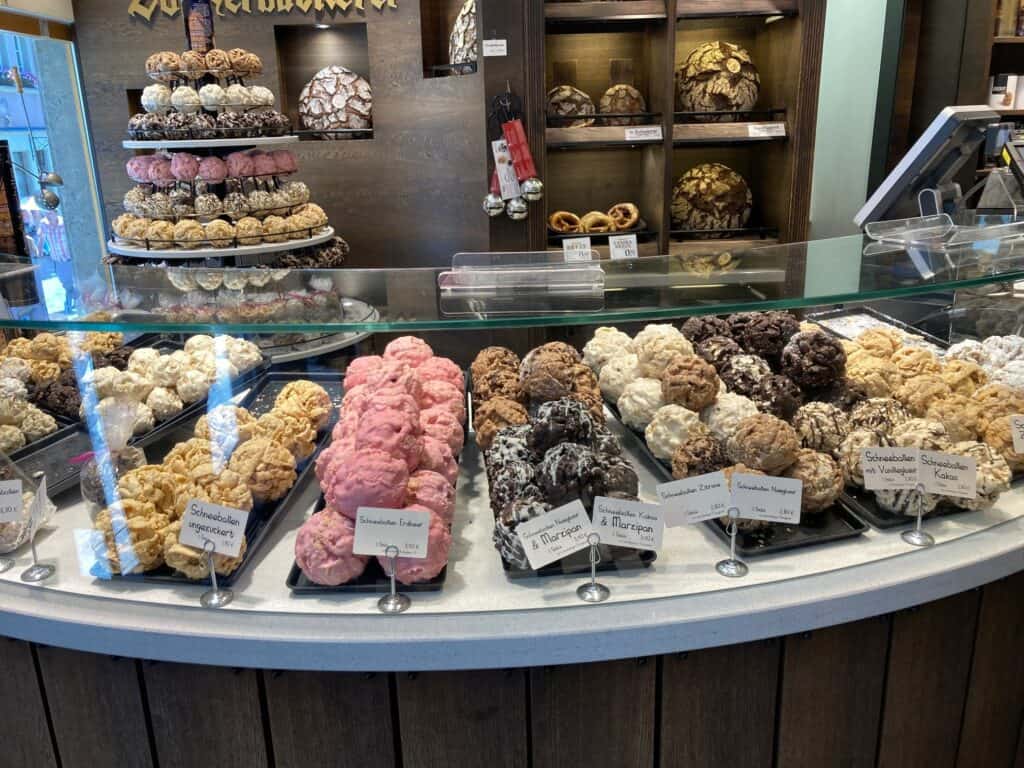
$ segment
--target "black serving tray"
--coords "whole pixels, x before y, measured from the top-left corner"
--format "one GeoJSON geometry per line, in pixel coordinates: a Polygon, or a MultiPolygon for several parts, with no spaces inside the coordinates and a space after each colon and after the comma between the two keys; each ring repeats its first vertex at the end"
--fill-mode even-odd
{"type": "MultiPolygon", "coordinates": [[[[515,580],[539,577],[590,575],[589,547],[561,559],[538,570],[513,568],[499,555],[500,560],[508,578],[515,580]]],[[[597,572],[606,572],[636,570],[648,567],[657,559],[657,553],[653,551],[643,550],[600,544],[598,547],[601,559],[596,568],[597,572]]]]}
{"type": "Polygon", "coordinates": [[[40,471],[46,475],[48,492],[54,496],[78,486],[81,465],[70,460],[93,451],[92,443],[88,433],[84,427],[78,424],[64,427],[40,440],[15,453],[11,457],[21,470],[31,477],[40,471]]]}
{"type": "MultiPolygon", "coordinates": [[[[916,520],[915,516],[911,516],[893,513],[883,509],[878,505],[873,492],[863,488],[849,487],[844,492],[843,499],[848,506],[856,516],[876,529],[883,530],[913,526],[916,520]]],[[[924,519],[931,519],[964,513],[970,511],[944,500],[932,511],[925,515],[924,519]]]]}
{"type": "MultiPolygon", "coordinates": [[[[842,495],[834,505],[815,515],[807,522],[795,526],[777,523],[771,525],[769,529],[750,533],[740,532],[737,537],[737,552],[746,557],[775,553],[858,537],[869,527],[845,505],[845,500],[842,495]]],[[[706,522],[725,543],[731,542],[724,523],[717,519],[706,522]]]]}
{"type": "MultiPolygon", "coordinates": [[[[266,540],[274,525],[287,514],[295,500],[301,495],[313,471],[316,458],[327,442],[336,418],[336,411],[332,411],[331,420],[320,434],[313,454],[297,467],[297,480],[287,494],[280,500],[255,506],[249,516],[246,529],[247,550],[240,564],[230,575],[218,577],[218,584],[232,585],[245,570],[266,540]]],[[[290,382],[302,379],[316,382],[327,390],[336,405],[340,400],[341,386],[338,375],[334,372],[309,373],[305,372],[270,372],[251,385],[250,390],[239,404],[259,416],[270,410],[278,393],[290,382]]],[[[204,584],[208,582],[193,580],[165,565],[157,569],[139,574],[114,574],[114,578],[152,583],[173,584],[204,584]]],[[[195,422],[186,424],[178,422],[172,444],[189,437],[195,422]]]]}
{"type": "Polygon", "coordinates": [[[807,319],[820,325],[822,329],[839,338],[852,339],[820,323],[820,321],[862,314],[871,316],[881,323],[895,328],[909,335],[919,337],[941,350],[947,350],[950,346],[949,342],[883,313],[872,307],[864,306],[854,306],[808,314],[807,319]]]}
{"type": "MultiPolygon", "coordinates": [[[[321,585],[309,580],[301,570],[298,564],[294,562],[286,580],[286,585],[296,594],[365,593],[386,593],[390,591],[390,579],[375,557],[370,559],[363,573],[355,580],[335,586],[321,585]]],[[[436,577],[428,581],[407,585],[396,582],[396,588],[402,592],[433,592],[441,590],[446,580],[447,564],[436,577]]],[[[321,494],[314,509],[314,514],[321,512],[326,506],[325,498],[321,494]]]]}

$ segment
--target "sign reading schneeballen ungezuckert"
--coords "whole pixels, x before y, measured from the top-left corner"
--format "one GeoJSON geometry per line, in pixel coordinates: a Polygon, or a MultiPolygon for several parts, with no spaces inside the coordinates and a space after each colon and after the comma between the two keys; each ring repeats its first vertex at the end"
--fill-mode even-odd
{"type": "MultiPolygon", "coordinates": [[[[398,0],[211,0],[214,12],[218,16],[245,14],[263,14],[286,13],[297,10],[303,13],[316,12],[346,12],[350,10],[363,11],[369,8],[377,10],[396,9],[398,0]]],[[[157,13],[170,17],[175,17],[181,13],[181,0],[129,0],[128,16],[138,16],[148,21],[157,13]]]]}

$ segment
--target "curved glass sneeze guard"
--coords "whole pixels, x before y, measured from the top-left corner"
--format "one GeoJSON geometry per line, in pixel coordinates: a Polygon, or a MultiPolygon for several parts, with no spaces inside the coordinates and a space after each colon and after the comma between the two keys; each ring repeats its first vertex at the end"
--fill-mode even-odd
{"type": "Polygon", "coordinates": [[[980,241],[954,249],[902,248],[855,236],[804,243],[728,250],[710,240],[696,253],[729,254],[727,271],[715,268],[716,259],[693,259],[691,254],[544,267],[540,263],[518,271],[515,279],[494,280],[459,268],[298,270],[294,269],[189,269],[160,266],[110,266],[109,283],[84,300],[85,307],[72,317],[48,317],[40,306],[30,304],[17,276],[6,280],[0,274],[0,327],[60,329],[254,333],[362,332],[615,323],[764,308],[793,308],[912,295],[1024,279],[1024,240],[980,241]]]}

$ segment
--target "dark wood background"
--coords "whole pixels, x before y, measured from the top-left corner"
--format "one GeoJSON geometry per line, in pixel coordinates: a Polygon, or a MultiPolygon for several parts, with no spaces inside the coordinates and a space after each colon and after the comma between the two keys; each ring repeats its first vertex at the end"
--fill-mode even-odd
{"type": "MultiPolygon", "coordinates": [[[[487,189],[485,108],[482,74],[425,79],[419,1],[399,0],[397,10],[355,12],[328,14],[229,14],[216,20],[217,43],[222,48],[245,47],[259,54],[266,70],[258,82],[280,93],[281,87],[274,32],[274,25],[366,23],[369,65],[374,97],[374,139],[362,141],[304,142],[296,151],[301,177],[326,210],[335,228],[352,246],[351,263],[356,266],[444,265],[457,250],[487,250],[490,225],[480,206],[487,189]]],[[[168,49],[178,51],[185,47],[182,18],[154,15],[152,22],[128,17],[126,0],[75,0],[75,26],[90,125],[107,216],[111,218],[121,212],[121,199],[131,185],[123,167],[131,153],[120,146],[130,115],[127,92],[147,85],[143,63],[151,52],[168,49]]]]}
{"type": "Polygon", "coordinates": [[[5,671],[5,695],[0,698],[0,722],[4,723],[0,765],[39,768],[153,768],[300,766],[428,768],[570,768],[677,768],[703,766],[814,768],[877,766],[884,768],[1023,768],[1024,661],[1018,648],[1024,625],[1024,573],[911,610],[817,631],[740,645],[663,656],[578,665],[483,671],[361,674],[232,669],[116,658],[0,639],[0,665],[5,671]]]}

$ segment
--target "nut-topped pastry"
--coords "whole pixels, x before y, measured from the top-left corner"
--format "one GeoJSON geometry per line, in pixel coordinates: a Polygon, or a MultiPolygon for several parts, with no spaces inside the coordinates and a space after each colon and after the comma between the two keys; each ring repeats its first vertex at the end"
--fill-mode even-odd
{"type": "Polygon", "coordinates": [[[800,445],[798,436],[790,425],[775,417],[768,414],[760,413],[742,420],[728,441],[727,450],[729,457],[734,463],[747,465],[770,474],[776,474],[784,470],[796,460],[800,445]]]}

